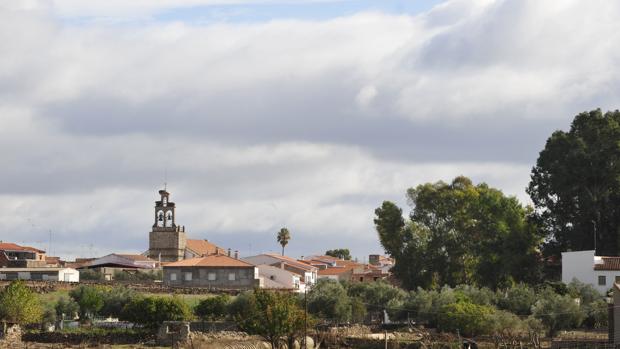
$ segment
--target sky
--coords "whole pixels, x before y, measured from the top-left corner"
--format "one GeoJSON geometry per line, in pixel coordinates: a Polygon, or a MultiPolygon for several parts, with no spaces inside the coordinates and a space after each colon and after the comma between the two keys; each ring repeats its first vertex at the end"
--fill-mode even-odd
{"type": "Polygon", "coordinates": [[[286,253],[297,258],[335,248],[347,248],[362,261],[370,254],[382,252],[373,223],[374,211],[385,200],[395,201],[407,215],[406,188],[464,175],[497,188],[529,205],[525,188],[539,152],[554,129],[567,130],[575,114],[592,109],[615,110],[620,104],[620,21],[620,3],[615,1],[463,0],[432,1],[362,0],[91,0],[0,0],[0,157],[4,166],[0,174],[0,240],[35,246],[65,258],[100,256],[113,252],[140,253],[147,249],[157,191],[166,184],[177,207],[177,223],[185,226],[190,238],[205,239],[247,255],[280,250],[275,233],[285,225],[293,235],[286,253]]]}

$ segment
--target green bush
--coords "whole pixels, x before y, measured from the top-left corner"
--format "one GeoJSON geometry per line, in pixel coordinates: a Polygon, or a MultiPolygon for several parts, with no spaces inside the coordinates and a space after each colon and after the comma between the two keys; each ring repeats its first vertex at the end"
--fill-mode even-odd
{"type": "Polygon", "coordinates": [[[104,296],[102,288],[94,286],[80,285],[80,286],[70,291],[69,295],[79,306],[79,312],[80,320],[88,319],[97,314],[104,304],[104,296]]]}
{"type": "Polygon", "coordinates": [[[494,312],[494,308],[486,305],[479,305],[467,300],[461,300],[457,302],[448,304],[443,306],[438,317],[438,328],[442,331],[456,332],[458,331],[462,334],[468,336],[472,336],[484,334],[488,334],[491,330],[491,316],[494,312]]]}
{"type": "Polygon", "coordinates": [[[104,277],[102,273],[95,270],[87,269],[83,270],[80,270],[80,280],[87,281],[103,281],[104,277]]]}
{"type": "Polygon", "coordinates": [[[567,294],[563,295],[556,294],[552,289],[545,289],[539,295],[539,299],[532,308],[532,312],[533,316],[541,321],[547,330],[549,336],[554,336],[559,330],[576,328],[582,323],[585,315],[573,297],[567,294]]]}
{"type": "Polygon", "coordinates": [[[59,298],[55,306],[55,310],[58,318],[63,318],[64,313],[64,319],[73,320],[79,312],[79,305],[71,298],[66,297],[62,296],[64,297],[59,298]]]}
{"type": "Polygon", "coordinates": [[[308,310],[310,313],[318,317],[339,322],[346,322],[351,320],[352,314],[351,301],[345,289],[339,282],[325,279],[317,282],[307,294],[308,310]]]}
{"type": "Polygon", "coordinates": [[[127,304],[124,307],[120,318],[143,326],[149,329],[156,329],[159,325],[165,321],[181,321],[191,319],[191,312],[187,304],[181,299],[177,297],[139,297],[133,299],[127,304]]]}
{"type": "Polygon", "coordinates": [[[21,281],[12,281],[0,294],[0,316],[3,322],[13,323],[22,325],[39,322],[43,315],[43,309],[37,295],[21,281]]]}
{"type": "Polygon", "coordinates": [[[134,298],[138,297],[138,293],[136,291],[123,286],[122,286],[109,289],[103,292],[103,305],[99,312],[102,316],[120,317],[124,306],[131,302],[134,298]]]}
{"type": "Polygon", "coordinates": [[[361,323],[365,320],[367,313],[366,305],[358,298],[352,298],[351,301],[351,321],[354,323],[361,323]]]}
{"type": "Polygon", "coordinates": [[[228,311],[228,307],[231,301],[230,297],[226,294],[222,294],[217,296],[204,299],[200,301],[194,310],[194,314],[198,317],[203,320],[220,320],[226,318],[228,311]]]}
{"type": "Polygon", "coordinates": [[[402,300],[408,295],[405,291],[399,288],[393,286],[383,281],[377,281],[379,282],[365,283],[357,283],[349,284],[347,292],[350,297],[354,297],[359,299],[366,304],[369,311],[379,312],[389,308],[390,301],[397,300],[402,300]]]}
{"type": "Polygon", "coordinates": [[[530,315],[532,307],[537,300],[536,292],[531,288],[524,284],[518,284],[510,288],[502,291],[498,291],[497,300],[497,304],[499,308],[513,313],[519,315],[530,315]]]}
{"type": "Polygon", "coordinates": [[[154,271],[128,272],[126,271],[116,271],[114,274],[114,280],[121,281],[148,281],[163,280],[163,270],[156,270],[154,271]]]}
{"type": "Polygon", "coordinates": [[[482,305],[494,306],[497,302],[497,296],[493,291],[486,287],[479,287],[468,285],[458,285],[454,290],[456,293],[465,297],[475,304],[482,305]]]}

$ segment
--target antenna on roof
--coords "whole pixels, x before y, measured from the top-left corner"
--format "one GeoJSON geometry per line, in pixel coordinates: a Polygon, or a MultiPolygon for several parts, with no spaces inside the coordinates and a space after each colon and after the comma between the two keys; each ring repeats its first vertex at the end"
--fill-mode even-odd
{"type": "Polygon", "coordinates": [[[167,191],[167,167],[165,167],[164,178],[164,190],[167,191]]]}

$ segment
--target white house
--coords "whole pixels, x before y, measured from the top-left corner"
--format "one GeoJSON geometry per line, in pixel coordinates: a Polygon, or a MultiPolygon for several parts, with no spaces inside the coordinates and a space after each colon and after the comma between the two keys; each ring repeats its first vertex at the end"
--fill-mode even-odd
{"type": "Polygon", "coordinates": [[[256,265],[269,265],[284,269],[301,276],[304,283],[309,286],[315,284],[317,279],[317,273],[318,269],[308,263],[291,258],[286,256],[282,256],[274,253],[268,253],[242,258],[247,262],[256,265]]]}
{"type": "Polygon", "coordinates": [[[620,282],[620,257],[595,256],[595,250],[588,250],[586,251],[562,252],[562,282],[569,283],[574,279],[593,286],[601,293],[605,293],[612,288],[615,282],[620,282]]]}
{"type": "Polygon", "coordinates": [[[79,270],[68,268],[42,267],[44,268],[0,268],[0,280],[33,280],[50,281],[73,282],[79,282],[79,270]]]}
{"type": "Polygon", "coordinates": [[[301,276],[297,274],[281,268],[264,264],[257,266],[260,278],[263,280],[262,284],[264,288],[272,288],[277,289],[277,288],[293,290],[297,292],[305,292],[305,283],[301,281],[301,276]]]}

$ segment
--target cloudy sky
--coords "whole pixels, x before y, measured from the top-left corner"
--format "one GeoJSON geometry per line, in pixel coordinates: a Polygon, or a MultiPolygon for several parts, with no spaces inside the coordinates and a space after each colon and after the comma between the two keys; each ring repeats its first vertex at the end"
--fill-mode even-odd
{"type": "Polygon", "coordinates": [[[433,1],[411,0],[91,0],[0,0],[0,187],[0,239],[40,247],[67,258],[146,250],[157,192],[166,180],[177,207],[177,222],[184,225],[192,238],[204,238],[246,254],[279,250],[274,233],[284,225],[293,233],[288,252],[294,257],[347,246],[358,257],[381,251],[372,222],[374,209],[387,199],[405,206],[404,192],[408,187],[461,175],[495,186],[527,203],[525,191],[531,168],[551,131],[568,128],[575,113],[596,108],[613,109],[620,107],[620,4],[616,1],[465,0],[433,1]]]}

